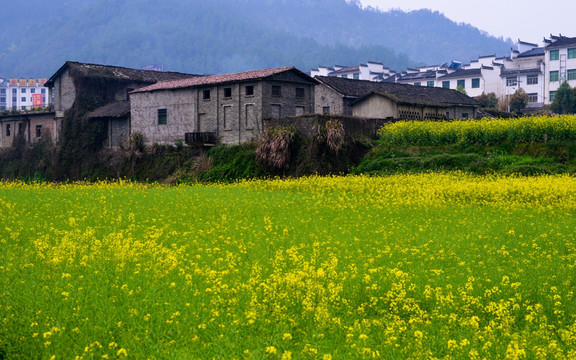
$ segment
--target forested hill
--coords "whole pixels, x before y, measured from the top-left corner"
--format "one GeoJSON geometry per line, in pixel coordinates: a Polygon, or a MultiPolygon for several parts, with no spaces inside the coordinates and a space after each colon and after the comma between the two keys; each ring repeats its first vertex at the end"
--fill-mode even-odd
{"type": "Polygon", "coordinates": [[[306,71],[319,65],[354,64],[369,61],[380,61],[392,69],[399,70],[418,64],[438,63],[456,59],[466,61],[487,54],[508,54],[511,42],[488,36],[470,25],[456,24],[438,13],[425,10],[407,13],[399,11],[381,12],[371,9],[363,9],[353,1],[338,0],[107,0],[28,0],[2,3],[3,25],[0,34],[0,77],[49,77],[67,60],[135,67],[161,63],[165,70],[207,74],[292,65],[306,71]]]}

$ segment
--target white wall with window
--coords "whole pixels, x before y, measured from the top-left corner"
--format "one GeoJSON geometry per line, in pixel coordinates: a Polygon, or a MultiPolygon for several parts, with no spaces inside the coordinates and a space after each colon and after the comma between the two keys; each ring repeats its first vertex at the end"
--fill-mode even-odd
{"type": "Polygon", "coordinates": [[[561,36],[553,36],[545,41],[547,43],[545,56],[547,80],[545,86],[546,103],[548,104],[553,101],[557,90],[564,81],[567,81],[572,88],[576,87],[576,37],[572,38],[561,36]]]}

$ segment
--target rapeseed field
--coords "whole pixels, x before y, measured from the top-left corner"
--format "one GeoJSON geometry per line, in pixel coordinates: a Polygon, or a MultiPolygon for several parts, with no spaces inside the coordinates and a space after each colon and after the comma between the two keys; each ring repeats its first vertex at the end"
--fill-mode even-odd
{"type": "Polygon", "coordinates": [[[569,176],[473,176],[460,173],[432,174],[417,175],[326,177],[245,181],[232,184],[166,186],[116,182],[61,184],[7,182],[0,185],[0,359],[464,359],[576,359],[576,178],[569,176]]]}
{"type": "Polygon", "coordinates": [[[389,146],[422,145],[426,146],[449,145],[456,144],[495,145],[505,142],[512,143],[543,143],[560,140],[565,141],[576,141],[576,115],[564,115],[562,116],[528,116],[511,119],[495,119],[487,118],[475,120],[438,122],[432,121],[404,121],[389,124],[381,128],[378,132],[382,143],[389,146]]]}

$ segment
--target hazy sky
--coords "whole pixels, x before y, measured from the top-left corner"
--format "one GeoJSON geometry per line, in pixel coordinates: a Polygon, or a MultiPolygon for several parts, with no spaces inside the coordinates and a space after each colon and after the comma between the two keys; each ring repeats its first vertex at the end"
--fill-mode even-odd
{"type": "Polygon", "coordinates": [[[492,35],[499,37],[510,38],[514,41],[519,40],[541,44],[543,37],[548,37],[551,33],[555,35],[560,34],[571,37],[576,37],[576,24],[575,20],[576,8],[576,0],[557,0],[549,3],[545,1],[527,0],[522,1],[514,0],[481,0],[477,1],[461,0],[360,0],[364,6],[370,6],[379,8],[385,11],[391,9],[400,9],[407,11],[425,8],[440,12],[453,21],[468,23],[492,35]]]}

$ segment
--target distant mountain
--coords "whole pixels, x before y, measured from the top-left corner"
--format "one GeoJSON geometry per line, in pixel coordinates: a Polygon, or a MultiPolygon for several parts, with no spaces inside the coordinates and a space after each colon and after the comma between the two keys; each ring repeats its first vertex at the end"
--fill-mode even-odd
{"type": "Polygon", "coordinates": [[[437,63],[457,59],[465,61],[483,54],[506,54],[512,43],[488,36],[470,25],[456,24],[438,13],[425,10],[407,13],[395,11],[385,13],[369,9],[363,10],[355,1],[337,0],[85,0],[28,0],[3,3],[3,20],[0,35],[0,76],[29,77],[50,76],[67,60],[135,67],[161,63],[165,70],[193,73],[221,73],[271,67],[294,65],[306,72],[317,65],[356,64],[370,60],[383,62],[388,67],[398,70],[421,63],[437,63]]]}

